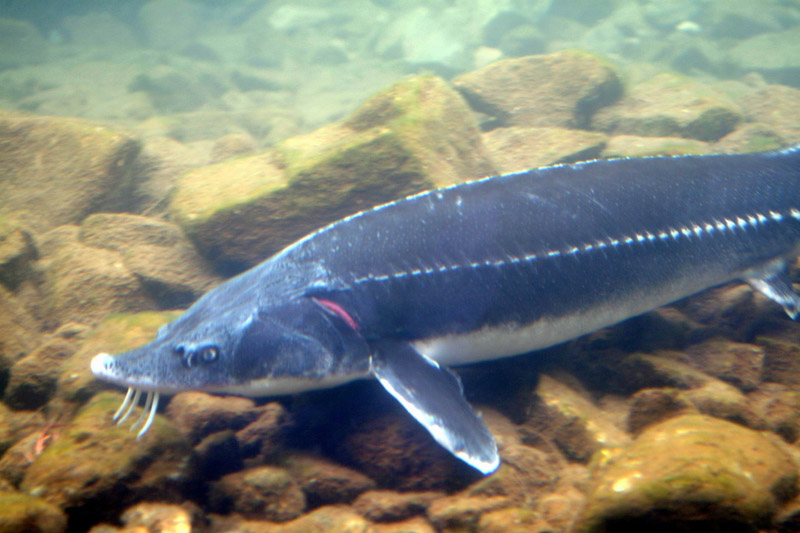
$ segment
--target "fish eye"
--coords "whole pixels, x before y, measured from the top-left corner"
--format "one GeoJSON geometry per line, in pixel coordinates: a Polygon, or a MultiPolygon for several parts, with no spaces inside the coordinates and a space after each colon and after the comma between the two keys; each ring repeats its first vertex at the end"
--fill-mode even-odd
{"type": "Polygon", "coordinates": [[[219,354],[218,348],[214,346],[209,346],[202,349],[201,353],[201,357],[204,363],[210,363],[216,360],[219,354]]]}
{"type": "Polygon", "coordinates": [[[184,356],[186,350],[184,345],[183,344],[179,344],[174,347],[174,352],[177,356],[182,357],[184,356]]]}

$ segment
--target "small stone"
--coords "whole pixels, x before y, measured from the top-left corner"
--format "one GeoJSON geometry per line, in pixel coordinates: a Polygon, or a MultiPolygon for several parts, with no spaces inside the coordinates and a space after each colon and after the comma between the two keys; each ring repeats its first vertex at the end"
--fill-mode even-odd
{"type": "Polygon", "coordinates": [[[780,85],[769,85],[740,99],[739,103],[744,111],[746,118],[750,121],[764,124],[772,128],[785,143],[792,144],[800,142],[800,88],[780,85]]]}
{"type": "Polygon", "coordinates": [[[259,412],[253,400],[246,398],[231,396],[222,397],[199,392],[185,392],[176,395],[172,398],[167,408],[167,413],[174,422],[176,426],[194,442],[214,432],[228,429],[239,430],[255,420],[258,416],[259,412]]]}
{"type": "Polygon", "coordinates": [[[350,533],[366,533],[369,525],[367,521],[351,509],[345,506],[324,506],[309,513],[297,519],[282,525],[275,532],[280,533],[336,532],[350,533]]]}
{"type": "Polygon", "coordinates": [[[690,403],[701,413],[732,422],[757,430],[766,429],[766,422],[754,411],[748,398],[740,391],[731,385],[712,378],[701,386],[687,391],[681,391],[680,398],[690,403]]]}
{"type": "Polygon", "coordinates": [[[313,507],[341,503],[350,503],[360,494],[375,487],[375,482],[364,475],[356,471],[341,465],[336,464],[320,457],[307,454],[291,454],[283,461],[283,465],[288,469],[296,483],[300,486],[306,496],[309,506],[313,507]]]}
{"type": "Polygon", "coordinates": [[[220,512],[236,512],[247,518],[284,522],[295,519],[302,514],[306,506],[306,500],[303,492],[286,469],[272,466],[261,466],[226,475],[212,485],[210,499],[212,507],[220,512]]]}
{"type": "Polygon", "coordinates": [[[363,493],[354,501],[353,506],[359,513],[370,521],[379,522],[398,522],[416,515],[424,514],[432,501],[443,496],[437,492],[405,492],[401,493],[388,490],[370,490],[363,493]]]}

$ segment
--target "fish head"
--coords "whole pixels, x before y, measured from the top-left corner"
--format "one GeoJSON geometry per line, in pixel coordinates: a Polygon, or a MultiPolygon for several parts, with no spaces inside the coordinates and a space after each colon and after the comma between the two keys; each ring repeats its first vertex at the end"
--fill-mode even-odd
{"type": "Polygon", "coordinates": [[[172,393],[190,390],[261,396],[285,394],[332,386],[365,376],[369,371],[369,347],[350,321],[344,319],[312,298],[298,297],[281,304],[254,307],[250,301],[238,307],[233,305],[223,312],[193,306],[174,322],[162,328],[151,343],[117,355],[99,354],[92,360],[91,368],[96,378],[138,390],[172,393]]]}

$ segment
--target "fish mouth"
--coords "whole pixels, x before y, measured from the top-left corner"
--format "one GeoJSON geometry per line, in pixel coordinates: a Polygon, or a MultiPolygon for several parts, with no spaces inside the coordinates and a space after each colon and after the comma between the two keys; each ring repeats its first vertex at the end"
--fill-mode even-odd
{"type": "Polygon", "coordinates": [[[129,381],[121,379],[113,373],[114,358],[106,353],[100,353],[91,360],[91,371],[98,378],[120,385],[128,387],[126,395],[122,403],[111,419],[119,426],[123,424],[130,416],[139,402],[143,391],[146,393],[145,404],[141,414],[131,426],[130,432],[141,426],[136,439],[143,437],[151,427],[158,407],[161,391],[140,386],[131,386],[129,381]]]}

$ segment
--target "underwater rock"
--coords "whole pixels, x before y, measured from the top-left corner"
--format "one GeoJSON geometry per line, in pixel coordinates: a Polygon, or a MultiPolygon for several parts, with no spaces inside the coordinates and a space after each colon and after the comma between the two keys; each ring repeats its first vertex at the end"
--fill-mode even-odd
{"type": "Polygon", "coordinates": [[[18,219],[38,233],[63,224],[78,222],[114,195],[117,190],[127,185],[133,161],[139,150],[139,143],[126,134],[85,120],[27,115],[0,110],[0,168],[4,169],[4,192],[0,199],[0,212],[17,214],[18,219]]]}
{"type": "Polygon", "coordinates": [[[16,290],[23,281],[31,277],[34,273],[34,267],[33,263],[38,257],[38,252],[32,232],[23,226],[0,215],[0,284],[11,291],[16,290]]]}
{"type": "Polygon", "coordinates": [[[0,391],[4,384],[6,375],[11,364],[35,348],[39,343],[41,335],[36,321],[13,294],[0,286],[0,339],[3,339],[0,343],[0,391]]]}
{"type": "Polygon", "coordinates": [[[122,401],[122,394],[104,392],[94,396],[58,434],[28,468],[20,488],[27,493],[39,497],[68,511],[71,526],[79,530],[83,526],[103,520],[112,520],[122,507],[144,498],[168,501],[181,500],[194,476],[189,460],[191,449],[188,443],[162,415],[156,415],[148,433],[140,439],[126,425],[116,426],[110,418],[122,401]]]}
{"type": "Polygon", "coordinates": [[[504,533],[545,533],[555,531],[552,525],[548,523],[537,513],[527,508],[521,507],[508,507],[508,508],[491,511],[481,514],[478,522],[474,530],[478,533],[503,532],[504,533]]]}
{"type": "Polygon", "coordinates": [[[491,174],[493,169],[483,146],[471,112],[461,98],[441,78],[421,76],[407,79],[374,96],[340,125],[329,126],[310,134],[286,140],[273,150],[259,155],[233,159],[189,171],[180,180],[171,203],[172,216],[184,229],[204,255],[225,271],[238,271],[255,264],[290,243],[325,224],[357,211],[416,192],[491,174]]]}
{"type": "Polygon", "coordinates": [[[764,358],[762,380],[766,382],[773,382],[791,386],[800,386],[800,346],[796,341],[790,341],[769,335],[756,337],[755,344],[764,349],[764,358]]]}
{"type": "Polygon", "coordinates": [[[663,73],[631,88],[629,93],[614,105],[599,111],[592,119],[592,128],[617,135],[624,134],[648,137],[683,137],[706,141],[715,141],[730,133],[743,118],[738,106],[723,94],[704,84],[673,74],[663,73]]]}
{"type": "Polygon", "coordinates": [[[63,511],[56,506],[40,498],[20,493],[1,490],[0,495],[0,530],[4,533],[61,533],[67,530],[67,518],[63,511]]]}
{"type": "Polygon", "coordinates": [[[428,508],[428,518],[438,531],[443,531],[473,530],[479,521],[482,514],[513,506],[512,500],[504,496],[474,497],[455,495],[442,497],[433,501],[428,508]]]}
{"type": "Polygon", "coordinates": [[[255,420],[260,415],[253,399],[233,396],[216,396],[200,392],[189,391],[177,394],[172,398],[167,408],[167,413],[178,429],[186,435],[192,442],[196,442],[212,433],[223,430],[231,429],[235,431],[241,429],[255,420]]]}
{"type": "Polygon", "coordinates": [[[800,85],[800,59],[796,51],[800,45],[800,34],[795,27],[781,31],[761,34],[740,42],[730,49],[729,58],[742,73],[757,72],[770,82],[794,86],[800,85]]]}
{"type": "Polygon", "coordinates": [[[92,48],[101,48],[105,50],[122,50],[134,48],[138,46],[137,40],[131,28],[122,20],[108,12],[88,12],[74,16],[64,16],[60,21],[60,25],[68,34],[69,44],[92,48]]]}
{"type": "Polygon", "coordinates": [[[627,429],[631,434],[636,435],[648,426],[672,418],[688,411],[694,411],[689,401],[681,396],[679,390],[675,388],[647,388],[636,392],[633,396],[631,406],[626,419],[627,429]]]}
{"type": "MultiPolygon", "coordinates": [[[[177,318],[182,313],[173,311],[149,312],[131,314],[117,314],[107,318],[91,331],[76,353],[61,365],[57,388],[57,397],[72,402],[85,402],[95,393],[109,386],[95,379],[90,369],[91,359],[99,353],[117,353],[134,348],[152,340],[161,326],[177,318]]],[[[120,387],[114,387],[114,390],[121,391],[120,387]]]]}
{"type": "Polygon", "coordinates": [[[747,397],[735,387],[727,383],[711,378],[701,386],[680,393],[680,397],[693,405],[700,413],[736,423],[753,429],[760,430],[766,429],[766,422],[753,409],[747,397]]]}
{"type": "Polygon", "coordinates": [[[500,450],[501,464],[498,470],[490,476],[479,480],[462,491],[462,495],[469,496],[507,496],[514,504],[528,507],[532,507],[541,495],[551,490],[559,479],[559,472],[566,462],[561,457],[554,453],[548,453],[535,448],[520,444],[511,444],[500,450]]]}
{"type": "Polygon", "coordinates": [[[242,469],[244,465],[243,459],[239,443],[234,432],[230,430],[223,430],[211,434],[202,439],[194,448],[194,453],[199,477],[212,480],[217,479],[222,476],[242,469]]]}
{"type": "Polygon", "coordinates": [[[747,391],[755,389],[761,382],[765,356],[763,348],[752,344],[737,343],[721,338],[715,338],[707,341],[689,346],[685,351],[689,356],[688,362],[696,368],[723,381],[730,383],[742,390],[747,391]]]}
{"type": "Polygon", "coordinates": [[[170,533],[189,533],[199,525],[198,509],[193,508],[187,509],[185,505],[143,502],[126,509],[122,514],[120,518],[126,529],[131,528],[145,528],[147,532],[170,533]]]}
{"type": "Polygon", "coordinates": [[[632,135],[615,135],[607,138],[607,144],[600,155],[604,158],[642,157],[657,156],[702,155],[712,152],[710,146],[702,141],[677,137],[644,137],[632,135]]]}
{"type": "Polygon", "coordinates": [[[76,349],[72,343],[56,338],[47,341],[25,356],[17,361],[11,366],[9,382],[3,395],[3,400],[6,404],[15,409],[37,409],[47,404],[56,392],[58,378],[61,371],[61,364],[75,353],[76,349]]]}
{"type": "Polygon", "coordinates": [[[535,396],[529,409],[529,417],[520,428],[523,443],[528,442],[535,443],[543,439],[552,441],[570,461],[588,462],[592,454],[605,447],[620,445],[628,441],[628,437],[615,424],[611,418],[591,401],[585,391],[580,391],[546,374],[541,374],[535,396]]]}
{"type": "Polygon", "coordinates": [[[375,488],[375,482],[361,473],[318,456],[309,454],[291,453],[281,461],[281,465],[287,469],[294,480],[304,492],[309,506],[313,508],[319,506],[351,502],[362,493],[375,488]]]}
{"type": "Polygon", "coordinates": [[[376,522],[400,522],[417,515],[424,515],[427,509],[432,501],[444,495],[438,492],[397,492],[389,490],[370,490],[361,494],[353,503],[353,507],[363,516],[369,520],[376,522]]]}
{"type": "Polygon", "coordinates": [[[212,484],[210,495],[210,503],[213,509],[223,512],[236,512],[247,518],[283,522],[295,519],[302,514],[306,506],[306,500],[303,492],[286,469],[273,466],[259,466],[223,476],[220,480],[212,484]]]}
{"type": "Polygon", "coordinates": [[[123,261],[128,270],[136,276],[149,296],[158,303],[159,307],[171,309],[187,306],[221,281],[191,244],[178,226],[161,220],[137,215],[100,213],[91,215],[82,222],[79,233],[80,241],[87,245],[117,251],[123,254],[123,261]]]}
{"type": "Polygon", "coordinates": [[[783,438],[786,442],[795,443],[800,437],[800,392],[796,388],[776,383],[765,383],[747,396],[754,410],[764,418],[769,429],[783,438]]]}
{"type": "Polygon", "coordinates": [[[605,146],[606,136],[600,133],[573,129],[550,127],[531,128],[521,127],[495,128],[483,135],[483,141],[499,172],[508,173],[555,164],[582,161],[598,158],[605,146]]]}
{"type": "Polygon", "coordinates": [[[280,451],[285,440],[286,434],[293,424],[291,417],[282,404],[273,401],[257,408],[259,417],[235,433],[244,457],[258,456],[264,460],[270,459],[280,451]]]}
{"type": "Polygon", "coordinates": [[[214,163],[233,157],[250,155],[256,152],[256,141],[252,136],[246,133],[231,133],[216,140],[211,150],[211,162],[214,163]]]}
{"type": "Polygon", "coordinates": [[[384,523],[370,524],[366,531],[369,533],[437,533],[434,528],[428,521],[421,517],[415,517],[400,522],[384,523]]]}
{"type": "Polygon", "coordinates": [[[499,126],[548,127],[582,128],[588,126],[591,116],[600,108],[610,104],[619,98],[622,92],[622,86],[618,75],[609,63],[587,52],[575,51],[565,51],[552,54],[532,56],[495,62],[478,70],[457,76],[453,83],[475,110],[493,117],[499,126]]]}
{"type": "Polygon", "coordinates": [[[781,85],[771,85],[741,98],[739,102],[748,120],[765,124],[774,128],[776,133],[787,143],[791,144],[800,143],[800,89],[781,85]]]}
{"type": "Polygon", "coordinates": [[[403,412],[390,412],[365,420],[357,427],[351,429],[340,444],[339,454],[344,464],[353,464],[358,470],[377,482],[380,487],[388,487],[402,491],[420,491],[462,488],[477,477],[475,472],[442,449],[416,421],[403,412]]]}
{"type": "Polygon", "coordinates": [[[146,294],[138,278],[126,268],[121,253],[110,250],[86,246],[75,240],[67,239],[54,246],[53,253],[43,253],[47,292],[46,302],[59,323],[76,322],[95,324],[112,313],[127,313],[145,311],[156,307],[147,293],[146,294]]]}
{"type": "Polygon", "coordinates": [[[693,530],[717,530],[754,531],[759,527],[766,527],[778,504],[792,498],[797,491],[797,468],[791,458],[765,435],[725,421],[701,415],[685,415],[648,428],[629,445],[617,450],[607,450],[595,457],[587,503],[580,516],[576,531],[613,531],[623,527],[631,530],[669,528],[673,530],[691,526],[693,530]]]}
{"type": "Polygon", "coordinates": [[[720,153],[745,153],[776,150],[784,147],[792,143],[785,140],[777,127],[771,125],[760,123],[747,123],[739,125],[735,130],[718,141],[714,145],[714,151],[720,153]]]}

